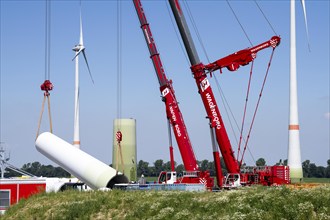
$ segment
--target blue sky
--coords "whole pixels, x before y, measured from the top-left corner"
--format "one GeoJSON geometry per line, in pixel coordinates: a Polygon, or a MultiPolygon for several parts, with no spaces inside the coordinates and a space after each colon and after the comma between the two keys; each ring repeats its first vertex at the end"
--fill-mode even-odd
{"type": "MultiPolygon", "coordinates": [[[[26,163],[36,161],[46,164],[53,164],[35,149],[34,142],[43,96],[40,85],[44,80],[45,58],[45,1],[11,1],[1,0],[1,36],[0,40],[1,60],[1,129],[0,138],[6,145],[11,154],[11,163],[19,167],[26,163]]],[[[80,69],[81,149],[104,162],[110,164],[112,156],[112,124],[117,115],[117,14],[115,1],[82,1],[82,15],[86,53],[95,83],[90,82],[86,66],[81,62],[80,69]]],[[[319,165],[325,166],[330,157],[329,124],[329,1],[306,1],[310,39],[311,53],[308,49],[301,5],[298,1],[296,7],[297,23],[297,55],[299,115],[302,161],[309,159],[319,165]]],[[[167,127],[164,104],[161,102],[158,84],[136,13],[131,1],[122,1],[122,117],[137,119],[137,141],[138,159],[152,162],[158,159],[169,160],[167,127]]],[[[264,157],[270,166],[280,160],[287,158],[289,101],[289,23],[290,1],[257,1],[260,5],[276,32],[282,39],[280,46],[276,49],[268,79],[249,144],[253,157],[248,153],[245,158],[247,164],[254,164],[253,159],[264,157]]],[[[206,114],[190,71],[184,52],[181,48],[167,8],[167,1],[142,1],[153,34],[168,78],[173,80],[173,84],[197,158],[212,160],[212,151],[206,114]]],[[[54,134],[71,143],[73,139],[74,77],[73,46],[79,42],[79,1],[51,1],[51,55],[50,59],[51,79],[55,87],[51,94],[51,106],[53,121],[54,134]]],[[[250,46],[250,44],[225,1],[188,1],[189,7],[196,23],[209,59],[213,61],[250,46]]],[[[253,1],[231,1],[231,5],[254,45],[258,44],[270,39],[274,34],[253,1]]],[[[250,68],[249,66],[234,72],[215,73],[236,118],[240,122],[243,112],[247,81],[250,68]]],[[[255,63],[253,88],[251,92],[250,115],[257,97],[270,54],[269,49],[258,53],[255,63]]],[[[237,151],[237,145],[230,127],[213,77],[211,82],[224,118],[234,151],[237,151]]],[[[208,61],[194,33],[185,8],[183,7],[201,60],[205,65],[208,61]]],[[[41,131],[49,131],[47,114],[44,114],[41,131]]],[[[175,159],[181,164],[179,152],[175,143],[175,159]]]]}

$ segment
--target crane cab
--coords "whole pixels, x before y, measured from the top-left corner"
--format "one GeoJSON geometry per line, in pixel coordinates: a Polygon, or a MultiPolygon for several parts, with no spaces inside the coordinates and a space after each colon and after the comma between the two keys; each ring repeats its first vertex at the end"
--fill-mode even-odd
{"type": "Polygon", "coordinates": [[[177,173],[174,171],[166,172],[168,171],[162,171],[160,174],[158,179],[158,183],[163,184],[172,184],[177,182],[177,173]]]}
{"type": "Polygon", "coordinates": [[[225,178],[223,186],[223,188],[228,189],[241,187],[242,186],[241,183],[240,174],[238,173],[228,173],[225,178]]]}

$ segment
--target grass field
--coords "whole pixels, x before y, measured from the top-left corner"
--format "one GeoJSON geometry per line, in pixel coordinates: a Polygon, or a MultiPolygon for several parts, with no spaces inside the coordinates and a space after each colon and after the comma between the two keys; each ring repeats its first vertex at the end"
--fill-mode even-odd
{"type": "Polygon", "coordinates": [[[256,186],[252,187],[247,187],[235,190],[216,192],[194,192],[172,191],[126,191],[114,190],[105,192],[99,191],[82,192],[74,191],[67,191],[56,193],[43,193],[22,201],[18,204],[11,207],[1,219],[5,220],[10,219],[105,219],[213,219],[259,219],[304,219],[308,220],[312,219],[330,219],[330,186],[327,184],[318,184],[318,187],[308,188],[269,187],[256,186]]]}
{"type": "MultiPolygon", "coordinates": [[[[330,185],[330,178],[303,178],[302,183],[329,183],[330,185]]],[[[146,177],[148,182],[153,182],[158,180],[158,177],[146,177]]],[[[216,181],[216,179],[214,176],[214,180],[216,181]]]]}
{"type": "Polygon", "coordinates": [[[330,178],[304,178],[303,181],[305,183],[329,183],[330,185],[330,178]]]}

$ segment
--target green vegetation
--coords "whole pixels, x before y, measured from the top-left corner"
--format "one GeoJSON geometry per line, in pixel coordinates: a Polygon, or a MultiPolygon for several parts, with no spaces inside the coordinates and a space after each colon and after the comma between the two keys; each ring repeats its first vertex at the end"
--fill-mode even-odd
{"type": "MultiPolygon", "coordinates": [[[[27,172],[37,176],[50,177],[70,177],[71,175],[60,167],[54,167],[51,165],[43,165],[38,162],[31,162],[23,165],[21,169],[27,172]]],[[[151,165],[147,161],[140,160],[137,165],[137,173],[138,179],[142,174],[146,177],[157,177],[161,171],[171,171],[171,165],[169,161],[165,163],[162,159],[158,159],[151,165]]],[[[327,162],[327,167],[319,166],[309,160],[305,160],[302,164],[304,178],[330,178],[330,158],[327,162]]],[[[215,166],[213,161],[203,160],[201,161],[197,161],[199,167],[201,171],[209,171],[211,176],[215,176],[215,166]]],[[[259,158],[256,162],[256,166],[262,166],[267,165],[265,158],[259,158]]],[[[183,163],[178,165],[175,162],[175,169],[177,173],[181,173],[184,169],[183,163]]],[[[21,175],[11,170],[6,170],[9,171],[5,173],[5,177],[11,177],[21,175]]],[[[226,175],[227,173],[226,167],[223,158],[221,158],[221,164],[223,175],[226,175]]],[[[287,165],[287,160],[281,160],[275,165],[287,165]]]]}
{"type": "Polygon", "coordinates": [[[328,160],[327,161],[327,167],[319,166],[318,167],[315,163],[311,163],[310,160],[306,160],[302,163],[303,175],[304,177],[313,178],[330,178],[330,159],[328,160]]]}
{"type": "Polygon", "coordinates": [[[303,181],[301,182],[306,183],[329,183],[330,185],[330,178],[303,178],[303,181]]]}
{"type": "MultiPolygon", "coordinates": [[[[171,170],[170,162],[169,161],[165,163],[162,159],[156,160],[150,167],[149,163],[142,160],[139,161],[137,165],[137,171],[138,177],[144,174],[144,176],[155,177],[159,175],[160,171],[168,170],[167,171],[171,170]]],[[[318,166],[314,163],[309,160],[305,160],[302,164],[304,178],[330,178],[330,159],[328,159],[326,167],[322,166],[318,166]]],[[[201,161],[197,161],[199,167],[201,171],[209,171],[211,176],[215,176],[215,166],[213,161],[203,160],[201,161]]],[[[274,165],[275,164],[268,164],[264,158],[260,158],[256,160],[256,166],[274,165]]],[[[223,175],[226,175],[227,173],[226,167],[223,158],[221,158],[221,164],[223,175]]],[[[184,170],[184,166],[181,164],[177,165],[176,163],[175,170],[180,173],[184,170]]],[[[287,159],[283,160],[281,159],[276,165],[287,165],[287,159]]]]}
{"type": "Polygon", "coordinates": [[[32,197],[26,200],[22,200],[19,204],[11,207],[3,217],[2,215],[3,220],[15,219],[213,219],[293,219],[330,219],[330,189],[329,185],[312,188],[292,189],[285,187],[248,187],[237,190],[214,192],[193,192],[171,191],[124,191],[116,190],[104,192],[100,191],[81,192],[73,191],[69,191],[57,193],[41,194],[32,197]]]}
{"type": "MultiPolygon", "coordinates": [[[[22,170],[28,173],[32,174],[36,176],[51,177],[69,177],[72,175],[60,167],[54,167],[51,165],[43,165],[38,162],[34,162],[32,163],[28,163],[23,165],[21,169],[22,170]]],[[[20,176],[21,174],[16,172],[16,171],[9,169],[4,174],[6,178],[11,177],[20,176]]]]}

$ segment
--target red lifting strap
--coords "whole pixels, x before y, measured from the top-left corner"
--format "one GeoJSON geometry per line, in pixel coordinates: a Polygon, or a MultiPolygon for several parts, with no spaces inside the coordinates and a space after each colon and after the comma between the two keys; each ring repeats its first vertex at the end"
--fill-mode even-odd
{"type": "Polygon", "coordinates": [[[50,132],[53,133],[52,124],[51,114],[50,105],[50,95],[49,90],[50,92],[53,88],[53,84],[49,81],[51,80],[45,80],[44,82],[40,87],[42,91],[46,91],[44,93],[44,98],[42,104],[42,108],[40,114],[38,125],[38,131],[37,129],[36,139],[37,139],[39,134],[41,122],[44,109],[44,105],[47,97],[48,103],[48,110],[50,125],[50,132]]]}

